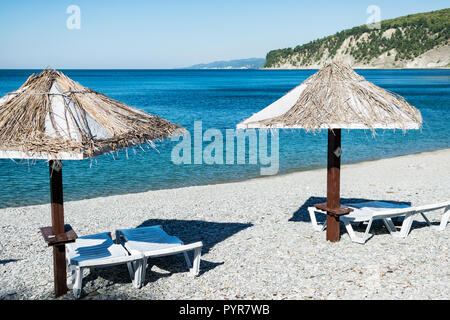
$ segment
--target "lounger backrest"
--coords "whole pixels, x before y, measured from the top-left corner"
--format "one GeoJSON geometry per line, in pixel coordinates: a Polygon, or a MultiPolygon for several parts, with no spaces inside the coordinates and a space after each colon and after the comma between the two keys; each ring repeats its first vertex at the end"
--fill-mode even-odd
{"type": "Polygon", "coordinates": [[[133,229],[119,230],[128,241],[146,242],[153,243],[182,243],[177,237],[168,235],[158,224],[158,226],[144,227],[133,229]]]}
{"type": "Polygon", "coordinates": [[[114,244],[111,238],[111,233],[102,233],[80,237],[76,240],[80,243],[84,242],[85,239],[87,244],[89,240],[92,240],[93,245],[84,245],[79,247],[75,247],[75,253],[79,255],[78,260],[82,260],[92,258],[96,258],[107,257],[111,255],[110,251],[108,249],[114,244]]]}

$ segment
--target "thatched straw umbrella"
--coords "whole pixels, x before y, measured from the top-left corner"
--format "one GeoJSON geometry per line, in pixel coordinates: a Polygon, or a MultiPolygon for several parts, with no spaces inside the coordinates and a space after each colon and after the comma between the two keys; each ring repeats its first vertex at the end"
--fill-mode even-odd
{"type": "Polygon", "coordinates": [[[284,96],[256,114],[237,125],[237,129],[260,128],[284,128],[289,129],[300,128],[315,132],[324,129],[328,129],[328,146],[327,203],[314,205],[327,212],[327,241],[339,241],[339,216],[346,214],[353,210],[340,206],[340,157],[342,152],[341,145],[341,129],[370,129],[375,136],[375,129],[401,129],[403,132],[408,129],[420,129],[422,122],[420,111],[411,106],[401,97],[385,90],[369,82],[346,65],[334,62],[327,65],[284,96]]]}
{"type": "Polygon", "coordinates": [[[55,294],[59,296],[67,292],[66,278],[65,243],[74,242],[77,236],[70,226],[64,224],[64,219],[61,160],[80,160],[129,147],[165,138],[174,134],[181,133],[184,129],[163,119],[127,105],[85,87],[70,79],[62,73],[54,70],[45,70],[39,74],[30,76],[19,89],[6,95],[0,99],[0,158],[33,159],[44,159],[49,160],[51,199],[52,227],[41,228],[44,238],[53,248],[55,294]]]}

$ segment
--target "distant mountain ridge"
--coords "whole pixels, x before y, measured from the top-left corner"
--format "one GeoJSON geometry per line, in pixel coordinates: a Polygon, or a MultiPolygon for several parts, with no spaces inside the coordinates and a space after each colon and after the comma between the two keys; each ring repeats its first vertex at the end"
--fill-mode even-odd
{"type": "Polygon", "coordinates": [[[330,62],[338,60],[346,63],[355,68],[419,68],[450,67],[450,9],[435,11],[410,15],[389,20],[381,21],[381,29],[372,29],[365,25],[342,31],[330,36],[323,38],[292,48],[273,50],[267,54],[265,68],[272,69],[318,69],[330,62]]]}
{"type": "Polygon", "coordinates": [[[184,69],[260,69],[264,67],[265,62],[265,58],[249,58],[247,59],[241,59],[225,61],[217,61],[209,63],[199,64],[193,65],[184,69]]]}

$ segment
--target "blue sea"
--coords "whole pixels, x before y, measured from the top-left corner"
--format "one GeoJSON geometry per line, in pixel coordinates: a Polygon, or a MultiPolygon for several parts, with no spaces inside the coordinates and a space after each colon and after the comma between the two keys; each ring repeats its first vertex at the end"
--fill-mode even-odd
{"type": "MultiPolygon", "coordinates": [[[[222,130],[235,128],[236,124],[275,101],[315,72],[311,70],[294,71],[270,70],[63,70],[68,76],[86,86],[132,106],[142,109],[185,127],[192,133],[194,121],[202,121],[203,131],[213,127],[222,130]]],[[[104,155],[92,160],[76,161],[65,161],[63,171],[65,201],[170,188],[244,180],[260,177],[260,164],[209,165],[205,164],[177,165],[171,162],[171,150],[178,142],[166,140],[156,144],[157,151],[145,148],[136,152],[121,152],[117,155],[104,155]]],[[[370,131],[356,130],[342,132],[342,163],[349,163],[441,149],[450,148],[450,70],[356,70],[365,78],[386,89],[401,95],[411,104],[421,111],[424,121],[422,130],[408,131],[405,135],[400,131],[378,131],[374,139],[370,131]]],[[[48,168],[45,161],[16,161],[0,159],[0,207],[29,205],[49,202],[49,189],[48,168]]],[[[326,131],[315,135],[301,130],[287,130],[279,133],[279,174],[326,166],[326,131]]],[[[40,70],[0,70],[0,96],[17,89],[30,74],[40,70]]]]}

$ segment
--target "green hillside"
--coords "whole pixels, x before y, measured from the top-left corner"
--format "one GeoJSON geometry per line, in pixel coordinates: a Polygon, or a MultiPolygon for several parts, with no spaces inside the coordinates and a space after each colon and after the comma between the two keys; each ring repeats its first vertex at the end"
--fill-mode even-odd
{"type": "Polygon", "coordinates": [[[441,10],[405,16],[381,22],[381,29],[370,29],[365,25],[342,31],[334,35],[319,39],[297,47],[274,50],[267,53],[265,68],[275,68],[283,64],[287,64],[296,67],[318,64],[325,59],[334,59],[337,55],[350,57],[355,64],[370,64],[372,60],[381,56],[385,57],[394,55],[393,61],[406,61],[411,60],[432,49],[449,43],[450,35],[450,9],[441,10]]]}

